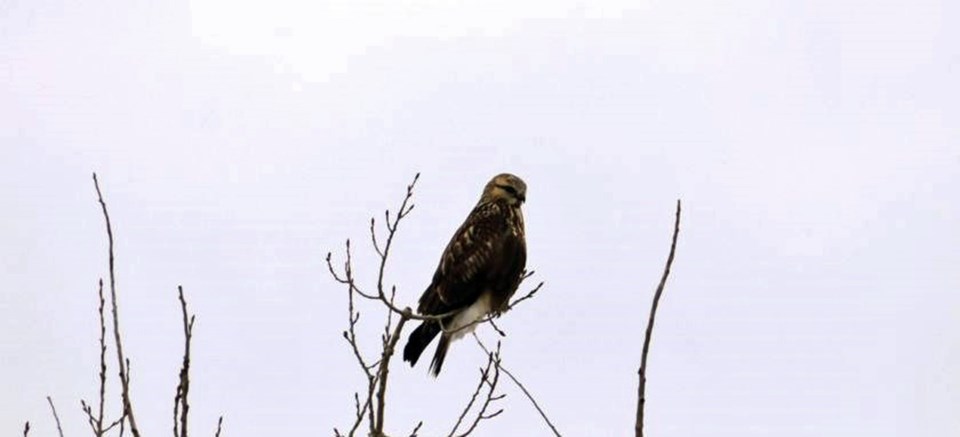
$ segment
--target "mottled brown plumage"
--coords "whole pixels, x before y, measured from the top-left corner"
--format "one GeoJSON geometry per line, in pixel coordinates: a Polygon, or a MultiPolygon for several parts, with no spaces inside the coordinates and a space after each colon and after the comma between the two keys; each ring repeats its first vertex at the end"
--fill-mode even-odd
{"type": "Polygon", "coordinates": [[[490,314],[498,314],[504,310],[519,285],[526,261],[526,252],[523,217],[521,207],[526,195],[526,184],[516,176],[506,173],[495,176],[485,187],[480,200],[454,235],[444,251],[432,281],[419,300],[418,312],[425,315],[437,315],[450,314],[439,321],[425,321],[412,332],[404,349],[404,360],[414,365],[433,338],[442,333],[430,370],[435,376],[439,374],[450,342],[472,331],[476,321],[490,314]]]}

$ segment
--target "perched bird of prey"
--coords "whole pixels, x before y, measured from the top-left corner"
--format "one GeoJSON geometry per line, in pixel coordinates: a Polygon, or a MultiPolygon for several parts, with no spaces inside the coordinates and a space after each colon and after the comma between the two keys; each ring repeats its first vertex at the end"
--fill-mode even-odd
{"type": "Polygon", "coordinates": [[[430,367],[431,372],[435,377],[439,374],[451,342],[471,332],[479,320],[491,314],[498,314],[507,309],[508,301],[518,288],[525,267],[526,248],[521,207],[526,195],[526,184],[517,176],[505,173],[496,176],[487,183],[479,201],[451,239],[443,253],[431,283],[419,299],[418,313],[425,315],[447,315],[438,321],[425,320],[411,333],[404,349],[404,360],[414,365],[433,338],[440,334],[440,339],[430,367]]]}

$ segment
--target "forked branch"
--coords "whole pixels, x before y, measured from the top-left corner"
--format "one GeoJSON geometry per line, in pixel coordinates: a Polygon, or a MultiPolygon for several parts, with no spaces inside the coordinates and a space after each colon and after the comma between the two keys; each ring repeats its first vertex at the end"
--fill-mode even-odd
{"type": "MultiPolygon", "coordinates": [[[[102,277],[98,282],[98,295],[99,301],[98,310],[100,330],[99,340],[100,350],[99,386],[98,409],[96,415],[93,411],[93,407],[81,399],[81,405],[82,409],[87,416],[87,420],[95,437],[101,437],[114,426],[116,422],[104,429],[104,413],[105,393],[107,377],[106,352],[106,332],[105,309],[105,302],[102,277]]],[[[123,415],[122,417],[116,421],[123,420],[123,415]]]]}
{"type": "MultiPolygon", "coordinates": [[[[497,360],[496,363],[499,371],[506,375],[525,395],[537,411],[551,431],[556,437],[560,437],[561,435],[555,426],[550,420],[544,411],[534,397],[522,383],[507,369],[503,365],[501,360],[497,360]]],[[[477,343],[482,350],[489,355],[492,352],[488,349],[474,332],[472,334],[477,343]]]]}
{"type": "Polygon", "coordinates": [[[137,425],[129,392],[130,379],[129,360],[124,357],[120,330],[116,290],[114,247],[114,239],[109,215],[98,181],[96,173],[94,173],[93,178],[100,206],[104,217],[108,240],[110,291],[114,338],[119,371],[119,378],[121,382],[121,388],[123,411],[122,416],[130,426],[130,430],[134,437],[141,437],[137,425]]]}
{"type": "MultiPolygon", "coordinates": [[[[419,173],[407,187],[406,194],[396,214],[392,216],[389,210],[385,211],[387,236],[382,246],[377,237],[375,219],[371,219],[370,226],[371,242],[379,258],[376,293],[365,293],[358,287],[353,274],[352,254],[350,240],[346,240],[346,259],[343,266],[343,274],[338,274],[332,263],[332,254],[328,253],[326,259],[329,272],[337,282],[346,285],[348,297],[348,328],[342,334],[349,345],[360,368],[366,379],[366,391],[362,400],[359,393],[354,394],[355,413],[353,423],[346,435],[353,437],[366,418],[370,436],[380,437],[384,435],[386,400],[390,363],[394,354],[404,326],[408,320],[419,319],[410,308],[400,309],[393,304],[396,291],[395,287],[390,287],[390,292],[388,297],[384,283],[384,274],[396,232],[402,219],[412,211],[414,205],[410,203],[419,173]],[[371,363],[362,353],[356,333],[356,328],[360,318],[360,313],[356,306],[356,296],[381,302],[388,310],[381,341],[381,351],[379,357],[371,363]],[[399,316],[394,324],[393,312],[399,316]]],[[[334,428],[335,436],[343,436],[339,429],[334,428]]]]}
{"type": "Polygon", "coordinates": [[[499,380],[500,372],[500,344],[498,341],[496,350],[493,352],[488,352],[488,360],[485,367],[480,369],[480,377],[477,386],[468,403],[462,411],[453,427],[447,437],[465,437],[471,434],[477,427],[481,421],[492,419],[504,412],[502,408],[492,413],[487,412],[493,402],[503,399],[507,395],[503,394],[497,395],[496,391],[499,380]],[[456,434],[458,430],[480,395],[485,386],[487,388],[481,404],[468,428],[460,434],[456,434]]]}

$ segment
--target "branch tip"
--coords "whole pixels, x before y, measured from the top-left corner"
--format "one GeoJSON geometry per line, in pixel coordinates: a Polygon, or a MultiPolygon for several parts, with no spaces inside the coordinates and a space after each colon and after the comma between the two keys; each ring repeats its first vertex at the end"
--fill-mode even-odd
{"type": "Polygon", "coordinates": [[[679,198],[676,205],[674,228],[669,252],[660,281],[655,291],[650,310],[648,322],[646,327],[642,349],[640,366],[638,370],[638,395],[635,428],[635,437],[643,437],[644,414],[647,361],[656,314],[663,291],[673,263],[680,226],[681,210],[681,203],[679,198]]]}

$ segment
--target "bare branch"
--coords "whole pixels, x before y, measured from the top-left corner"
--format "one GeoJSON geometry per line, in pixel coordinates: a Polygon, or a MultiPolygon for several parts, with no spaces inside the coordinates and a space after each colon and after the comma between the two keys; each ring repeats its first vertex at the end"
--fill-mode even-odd
{"type": "Polygon", "coordinates": [[[129,395],[129,383],[130,379],[128,365],[129,361],[124,357],[120,332],[116,290],[114,250],[114,241],[111,224],[107,208],[100,189],[96,173],[94,173],[93,178],[99,201],[105,221],[109,244],[109,266],[111,301],[114,337],[117,351],[117,355],[122,391],[123,415],[129,423],[131,432],[134,437],[140,437],[129,395]]]}
{"type": "MultiPolygon", "coordinates": [[[[347,240],[348,260],[345,268],[347,272],[348,283],[348,330],[343,332],[343,337],[350,345],[355,357],[367,380],[367,393],[364,401],[362,407],[359,399],[359,395],[355,392],[355,398],[356,414],[354,423],[350,430],[349,435],[353,436],[363,421],[364,413],[369,415],[369,423],[372,431],[374,424],[373,416],[372,399],[376,382],[376,376],[371,371],[374,365],[368,365],[362,354],[357,340],[356,331],[356,326],[360,316],[359,312],[355,309],[354,296],[358,291],[353,285],[352,280],[351,265],[349,251],[349,240],[347,240]]],[[[330,258],[328,254],[328,264],[330,258]]],[[[336,429],[335,433],[340,433],[336,429]]]]}
{"type": "Polygon", "coordinates": [[[222,414],[219,418],[217,426],[217,431],[216,429],[215,437],[220,437],[221,432],[222,428],[223,418],[222,414]]]}
{"type": "Polygon", "coordinates": [[[123,433],[123,425],[125,418],[126,417],[122,416],[121,417],[117,419],[105,428],[102,431],[103,435],[110,431],[115,427],[119,425],[120,425],[121,429],[121,433],[120,434],[122,437],[123,433]]]}
{"type": "Polygon", "coordinates": [[[379,386],[377,392],[377,408],[376,423],[373,436],[383,436],[385,403],[390,360],[394,353],[396,344],[401,336],[402,329],[408,319],[409,309],[400,318],[382,353],[378,372],[379,386]]]}
{"type": "Polygon", "coordinates": [[[423,424],[423,421],[420,421],[411,432],[410,436],[408,437],[417,437],[417,434],[423,424]]]}
{"type": "Polygon", "coordinates": [[[98,284],[98,292],[99,304],[98,309],[100,328],[100,369],[99,376],[100,380],[99,393],[99,407],[96,419],[96,436],[99,437],[103,435],[103,421],[106,383],[107,379],[106,352],[106,344],[105,340],[106,332],[106,327],[104,310],[105,306],[105,300],[103,290],[103,279],[100,278],[98,284]]]}
{"type": "MultiPolygon", "coordinates": [[[[389,209],[384,212],[387,235],[382,245],[376,234],[376,219],[371,219],[370,223],[371,243],[380,259],[377,278],[377,291],[374,295],[365,293],[357,286],[353,273],[352,254],[350,240],[345,241],[346,259],[343,265],[342,275],[333,267],[332,254],[328,252],[326,260],[329,272],[336,281],[347,286],[348,298],[348,329],[343,332],[343,336],[350,346],[358,363],[367,379],[367,392],[362,402],[359,393],[354,394],[355,414],[354,422],[348,434],[353,437],[367,415],[370,436],[384,436],[386,397],[389,373],[389,365],[404,326],[408,320],[415,319],[421,320],[426,318],[415,316],[410,308],[401,309],[395,306],[396,286],[391,287],[389,297],[385,291],[384,276],[395,234],[402,219],[412,210],[413,206],[410,202],[419,173],[408,186],[404,199],[395,215],[391,216],[389,209]],[[356,329],[360,316],[355,303],[355,295],[371,300],[378,300],[388,309],[381,341],[382,350],[379,359],[370,365],[360,350],[356,333],[356,329]],[[392,325],[394,312],[399,316],[396,325],[392,325]]],[[[334,428],[335,435],[342,435],[338,429],[334,428]]]]}
{"type": "Polygon", "coordinates": [[[471,409],[483,387],[488,375],[492,361],[492,354],[488,354],[488,362],[485,368],[481,368],[481,377],[474,392],[473,392],[469,401],[463,409],[453,427],[447,437],[452,437],[456,432],[471,409]]]}
{"type": "Polygon", "coordinates": [[[459,437],[464,437],[472,433],[482,420],[492,419],[504,411],[502,409],[490,414],[486,412],[491,403],[504,398],[506,395],[495,395],[495,391],[499,380],[500,364],[500,343],[498,342],[496,351],[492,353],[488,353],[488,361],[485,367],[480,369],[481,375],[476,389],[472,395],[470,400],[466,406],[462,411],[448,437],[458,436],[459,437]],[[467,430],[460,434],[455,434],[476,401],[485,384],[488,388],[483,402],[473,421],[467,430]]]}
{"type": "Polygon", "coordinates": [[[82,411],[86,414],[88,423],[94,436],[98,437],[102,434],[99,431],[96,421],[96,417],[94,415],[92,411],[92,407],[86,404],[85,399],[80,400],[82,411]]]}
{"type": "Polygon", "coordinates": [[[383,248],[377,282],[377,288],[380,298],[385,302],[387,301],[383,287],[383,279],[389,253],[398,226],[401,219],[405,217],[412,209],[414,205],[407,206],[409,201],[412,197],[414,188],[421,174],[417,173],[412,181],[407,187],[406,194],[392,224],[391,225],[389,210],[385,212],[385,220],[388,231],[387,239],[383,248]]]}
{"type": "Polygon", "coordinates": [[[24,426],[23,435],[24,437],[28,437],[30,426],[29,421],[26,421],[24,426]]]}
{"type": "MultiPolygon", "coordinates": [[[[498,369],[502,372],[517,385],[532,404],[556,437],[560,437],[561,435],[557,429],[547,416],[534,397],[520,381],[507,369],[502,364],[502,360],[497,362],[498,369]]],[[[472,333],[479,346],[489,355],[491,353],[479,338],[476,333],[472,333]]]]}
{"type": "Polygon", "coordinates": [[[382,258],[384,257],[384,252],[380,248],[377,240],[375,228],[375,218],[371,218],[370,223],[370,232],[371,236],[372,244],[377,254],[382,258]]]}
{"type": "Polygon", "coordinates": [[[187,437],[188,433],[187,429],[189,408],[188,397],[190,381],[189,379],[191,342],[193,326],[195,321],[195,315],[189,315],[186,302],[184,295],[182,286],[178,286],[178,296],[181,306],[183,330],[185,343],[182,364],[179,375],[179,380],[176,390],[174,412],[174,437],[187,437]]]}
{"type": "MultiPolygon", "coordinates": [[[[344,264],[344,277],[337,274],[332,263],[332,253],[328,253],[326,259],[329,272],[334,279],[338,282],[348,286],[350,291],[366,299],[381,301],[389,310],[398,315],[402,315],[408,308],[401,309],[393,304],[392,299],[382,296],[365,293],[357,286],[352,274],[352,260],[350,240],[346,241],[346,260],[344,264]]],[[[447,313],[435,315],[425,315],[415,314],[411,312],[409,318],[413,320],[430,321],[439,321],[457,313],[457,311],[452,311],[447,313]]]]}
{"type": "MultiPolygon", "coordinates": [[[[512,309],[522,302],[529,299],[533,298],[536,294],[542,287],[544,284],[544,282],[541,282],[529,292],[525,295],[511,302],[508,306],[508,310],[512,309]]],[[[524,279],[530,276],[534,273],[532,271],[530,274],[523,277],[524,279]]]]}
{"type": "Polygon", "coordinates": [[[489,324],[501,337],[505,337],[506,336],[506,332],[504,331],[495,323],[493,319],[488,318],[487,320],[489,324]]]}
{"type": "Polygon", "coordinates": [[[349,286],[350,291],[356,293],[362,297],[371,300],[378,300],[377,296],[365,293],[357,287],[352,274],[352,260],[350,246],[350,241],[348,238],[345,243],[346,249],[346,260],[344,263],[344,277],[339,276],[334,269],[332,263],[332,253],[328,252],[326,259],[329,272],[336,281],[349,286]]]}
{"type": "Polygon", "coordinates": [[[105,314],[104,310],[105,306],[105,300],[103,292],[103,282],[102,278],[98,282],[98,289],[99,303],[98,310],[100,326],[100,360],[99,383],[99,408],[97,414],[94,414],[92,406],[86,404],[85,400],[81,400],[81,407],[87,417],[88,422],[95,437],[101,437],[105,432],[103,428],[103,420],[105,396],[105,390],[107,377],[106,370],[106,341],[105,343],[106,331],[105,314]]]}
{"type": "Polygon", "coordinates": [[[47,396],[46,398],[50,407],[56,423],[59,437],[63,437],[63,432],[61,427],[61,423],[51,397],[47,396]]]}
{"type": "Polygon", "coordinates": [[[678,198],[676,206],[675,221],[673,234],[669,253],[662,276],[654,295],[645,334],[642,351],[641,362],[638,372],[639,377],[637,410],[636,414],[635,433],[635,437],[643,437],[644,409],[646,399],[645,394],[647,360],[655,318],[658,307],[674,258],[680,223],[681,211],[681,203],[678,198]]]}

